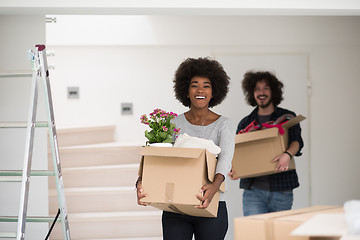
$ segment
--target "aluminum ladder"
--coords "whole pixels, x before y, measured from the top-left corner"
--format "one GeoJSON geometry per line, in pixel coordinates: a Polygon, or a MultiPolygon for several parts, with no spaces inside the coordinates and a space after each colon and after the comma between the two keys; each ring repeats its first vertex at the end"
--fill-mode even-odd
{"type": "MultiPolygon", "coordinates": [[[[25,232],[26,222],[53,222],[46,238],[47,239],[58,216],[60,215],[60,221],[62,226],[63,240],[70,240],[70,234],[63,183],[59,154],[53,108],[48,69],[46,54],[46,49],[45,45],[35,45],[36,51],[28,51],[32,62],[32,75],[24,73],[16,74],[2,74],[0,77],[28,77],[32,76],[31,95],[28,119],[27,123],[16,122],[10,123],[0,123],[0,128],[26,128],[26,139],[23,166],[23,170],[0,170],[0,182],[21,182],[21,189],[18,216],[6,216],[0,217],[0,222],[17,222],[17,232],[10,232],[0,233],[0,238],[13,238],[19,240],[23,240],[26,236],[25,232]],[[57,217],[31,217],[27,216],[28,199],[29,195],[30,180],[32,176],[55,176],[59,208],[57,217]],[[51,146],[52,156],[53,170],[31,170],[35,128],[48,127],[49,142],[51,146]],[[38,82],[41,81],[44,91],[47,116],[47,121],[36,121],[37,106],[38,100],[38,82]]],[[[45,236],[40,238],[42,240],[45,236]]]]}

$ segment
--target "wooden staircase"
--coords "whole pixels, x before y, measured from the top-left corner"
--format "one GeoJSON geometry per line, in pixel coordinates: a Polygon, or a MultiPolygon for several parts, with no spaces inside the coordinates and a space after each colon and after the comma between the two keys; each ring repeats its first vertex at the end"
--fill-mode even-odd
{"type": "MultiPolygon", "coordinates": [[[[162,240],[161,225],[161,211],[151,207],[137,206],[135,186],[140,158],[139,153],[142,146],[128,146],[114,142],[114,133],[115,127],[111,126],[57,130],[59,149],[69,221],[71,237],[72,239],[101,240],[162,240]]],[[[55,181],[49,177],[49,213],[55,215],[58,207],[55,181]]],[[[50,239],[62,239],[61,228],[60,224],[56,224],[50,239]]],[[[48,160],[51,161],[51,155],[48,160]]]]}

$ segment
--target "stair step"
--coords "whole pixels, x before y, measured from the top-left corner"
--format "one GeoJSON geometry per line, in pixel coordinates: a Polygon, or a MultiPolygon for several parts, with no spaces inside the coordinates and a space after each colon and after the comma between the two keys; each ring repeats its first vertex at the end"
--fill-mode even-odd
{"type": "MultiPolygon", "coordinates": [[[[140,211],[130,212],[121,212],[99,213],[68,214],[70,230],[72,239],[94,239],[119,238],[132,239],[130,238],[146,239],[149,237],[154,237],[158,238],[162,236],[161,221],[161,211],[157,211],[139,212],[140,211]]],[[[57,224],[53,230],[51,239],[62,239],[61,225],[57,224]]]]}
{"type": "MultiPolygon", "coordinates": [[[[139,163],[141,158],[139,154],[142,148],[141,146],[101,146],[97,145],[97,146],[66,147],[60,149],[61,165],[64,168],[78,167],[87,166],[93,166],[112,165],[134,163],[139,163]]],[[[49,166],[53,166],[50,163],[49,166]]],[[[51,160],[51,158],[48,159],[51,160]]]]}
{"type": "MultiPolygon", "coordinates": [[[[137,203],[135,187],[134,186],[130,187],[102,187],[80,188],[64,188],[65,193],[67,209],[68,213],[100,212],[108,212],[115,211],[113,212],[124,211],[152,211],[155,209],[152,207],[146,207],[138,205],[137,203]]],[[[50,189],[49,194],[49,214],[56,214],[58,207],[58,201],[56,189],[50,189]]]]}
{"type": "Polygon", "coordinates": [[[67,146],[83,145],[90,144],[104,143],[109,142],[113,142],[114,140],[115,126],[100,126],[96,127],[91,127],[75,128],[61,129],[57,129],[57,133],[58,143],[59,148],[67,146]]]}
{"type": "MultiPolygon", "coordinates": [[[[138,172],[139,164],[124,164],[122,165],[112,165],[102,166],[88,167],[66,168],[62,168],[62,172],[64,187],[68,188],[79,187],[109,187],[130,186],[134,186],[135,183],[138,176],[138,172]]],[[[56,185],[54,179],[49,179],[49,188],[55,189],[56,185]]]]}

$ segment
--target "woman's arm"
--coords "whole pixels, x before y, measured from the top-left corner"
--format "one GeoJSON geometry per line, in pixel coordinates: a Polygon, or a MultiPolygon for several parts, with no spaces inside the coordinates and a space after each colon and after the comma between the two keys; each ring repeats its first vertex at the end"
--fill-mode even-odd
{"type": "Polygon", "coordinates": [[[202,201],[202,205],[196,206],[199,208],[206,208],[210,203],[215,193],[220,190],[220,186],[225,179],[225,177],[228,173],[231,167],[231,160],[232,162],[235,146],[235,130],[236,128],[234,123],[230,119],[226,119],[223,124],[219,129],[219,139],[218,143],[221,151],[218,157],[215,174],[214,181],[210,184],[203,186],[200,191],[204,195],[198,195],[198,199],[202,201]]]}

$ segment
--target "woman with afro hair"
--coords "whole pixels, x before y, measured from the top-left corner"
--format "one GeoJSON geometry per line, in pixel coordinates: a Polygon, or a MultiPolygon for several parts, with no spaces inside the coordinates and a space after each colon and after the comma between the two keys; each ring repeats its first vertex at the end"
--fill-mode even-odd
{"type": "MultiPolygon", "coordinates": [[[[215,60],[208,58],[188,58],[180,64],[173,79],[175,96],[184,106],[189,107],[189,110],[184,113],[178,115],[174,120],[177,128],[180,128],[180,135],[185,133],[191,136],[212,140],[215,144],[221,148],[216,167],[214,182],[203,186],[199,191],[203,194],[196,196],[203,203],[196,207],[201,209],[208,207],[215,193],[219,191],[220,187],[231,168],[231,162],[233,157],[235,142],[235,134],[236,126],[230,119],[216,113],[209,109],[219,104],[225,99],[228,92],[229,82],[229,78],[220,63],[215,60]]],[[[194,234],[195,240],[219,240],[224,239],[228,228],[228,219],[226,205],[223,192],[221,191],[217,217],[200,217],[185,215],[164,211],[162,216],[163,240],[191,240],[194,234]]]]}

